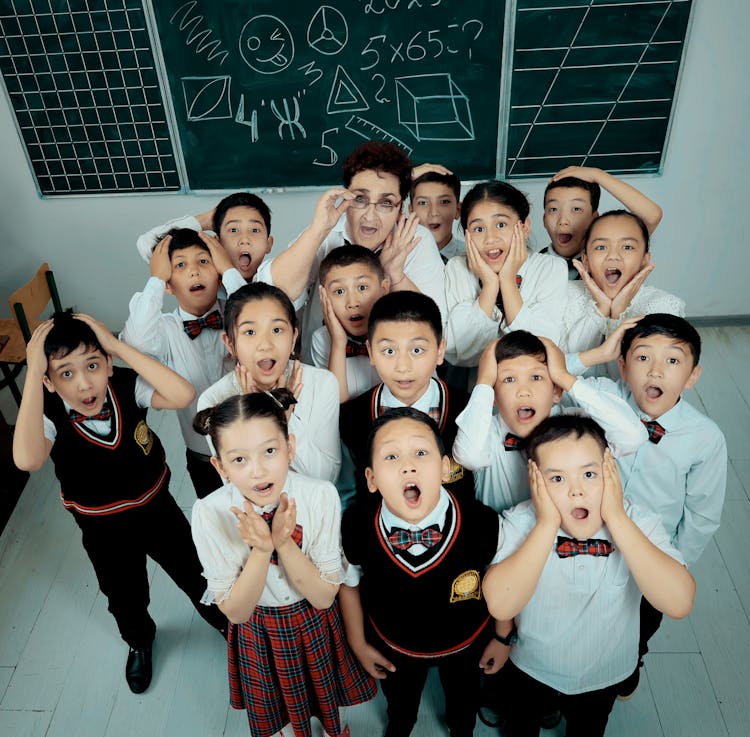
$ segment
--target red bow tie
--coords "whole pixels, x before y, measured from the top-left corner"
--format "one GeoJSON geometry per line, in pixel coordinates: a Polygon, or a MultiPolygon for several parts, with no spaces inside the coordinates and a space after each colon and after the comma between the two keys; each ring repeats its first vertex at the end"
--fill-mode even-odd
{"type": "Polygon", "coordinates": [[[347,339],[346,348],[346,357],[363,356],[368,356],[366,344],[354,340],[350,338],[351,339],[347,339]]]}
{"type": "Polygon", "coordinates": [[[503,442],[503,446],[506,451],[516,451],[525,450],[526,446],[526,439],[509,432],[507,433],[503,442]]]}
{"type": "Polygon", "coordinates": [[[111,407],[107,405],[104,405],[99,413],[89,416],[80,413],[72,409],[69,412],[69,417],[72,422],[79,423],[91,420],[110,420],[113,414],[111,407]]]}
{"type": "MultiPolygon", "coordinates": [[[[296,524],[294,529],[291,534],[291,537],[295,544],[300,548],[302,547],[303,533],[303,528],[298,524],[296,524]]],[[[261,516],[271,528],[273,519],[278,507],[272,510],[261,513],[261,516]]],[[[274,565],[278,565],[278,554],[275,549],[271,555],[270,563],[274,565]]]]}
{"type": "Polygon", "coordinates": [[[657,445],[667,432],[664,427],[654,420],[651,421],[641,420],[645,427],[647,428],[649,441],[657,445]]]}
{"type": "Polygon", "coordinates": [[[192,320],[183,321],[183,328],[186,334],[193,340],[201,333],[204,328],[215,329],[222,329],[223,325],[223,321],[219,312],[216,310],[206,316],[192,320]]]}
{"type": "Polygon", "coordinates": [[[614,551],[614,547],[610,541],[602,539],[598,539],[592,538],[582,541],[558,535],[556,549],[558,557],[562,558],[573,557],[579,555],[590,555],[598,557],[608,556],[614,551]]]}
{"type": "Polygon", "coordinates": [[[393,528],[388,538],[389,543],[395,548],[399,550],[407,550],[413,545],[420,544],[429,549],[441,541],[443,536],[439,529],[439,525],[433,524],[422,530],[409,530],[401,528],[393,528]]]}

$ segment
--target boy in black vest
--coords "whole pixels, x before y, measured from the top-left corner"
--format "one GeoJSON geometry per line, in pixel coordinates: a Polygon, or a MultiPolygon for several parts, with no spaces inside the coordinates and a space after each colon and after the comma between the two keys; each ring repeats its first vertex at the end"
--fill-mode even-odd
{"type": "MultiPolygon", "coordinates": [[[[468,393],[447,384],[435,376],[436,368],[443,363],[445,348],[440,310],[434,300],[420,292],[402,291],[390,293],[380,298],[372,307],[369,318],[366,343],[370,359],[382,382],[359,396],[341,405],[339,422],[342,441],[349,450],[355,467],[357,496],[361,501],[369,498],[364,470],[368,463],[368,436],[374,420],[388,408],[408,406],[428,414],[437,423],[444,447],[450,450],[457,434],[456,418],[464,409],[469,399],[468,393]]],[[[473,474],[449,457],[451,474],[445,481],[448,490],[468,498],[475,497],[473,474]]]]}
{"type": "Polygon", "coordinates": [[[388,724],[384,737],[408,737],[416,722],[421,695],[429,668],[437,665],[445,694],[446,720],[451,737],[472,736],[478,704],[480,673],[495,673],[506,661],[513,621],[493,623],[481,594],[481,577],[499,547],[500,527],[497,513],[475,500],[452,494],[440,485],[449,477],[450,465],[435,422],[428,415],[408,407],[388,410],[374,422],[368,444],[369,461],[366,474],[369,491],[380,496],[378,506],[358,503],[346,510],[342,522],[343,548],[349,564],[346,582],[340,589],[340,600],[348,642],[365,669],[381,682],[387,705],[388,724]]]}
{"type": "Polygon", "coordinates": [[[195,389],[170,369],[115,338],[103,325],[85,314],[58,313],[36,329],[27,347],[27,374],[14,437],[13,455],[18,468],[37,471],[51,455],[60,484],[63,506],[71,512],[82,533],[82,541],[123,639],[130,646],[125,677],[132,692],[143,693],[151,681],[151,648],[157,627],[148,613],[149,595],[146,556],[151,556],[189,597],[201,616],[222,632],[227,622],[217,609],[200,603],[205,587],[188,522],[168,490],[170,474],[163,447],[146,423],[147,407],[175,410],[191,403],[195,389]],[[129,364],[132,368],[112,367],[113,356],[129,364]]]}

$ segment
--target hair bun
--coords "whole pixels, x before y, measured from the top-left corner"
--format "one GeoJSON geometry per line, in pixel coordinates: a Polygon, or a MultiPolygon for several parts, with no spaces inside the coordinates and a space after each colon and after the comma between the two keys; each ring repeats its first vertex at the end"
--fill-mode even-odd
{"type": "Polygon", "coordinates": [[[285,411],[290,407],[298,402],[292,391],[285,387],[281,387],[265,392],[277,405],[285,411]]]}
{"type": "Polygon", "coordinates": [[[211,420],[214,408],[213,407],[209,407],[198,412],[194,417],[192,425],[194,431],[201,435],[209,435],[210,432],[211,420]]]}

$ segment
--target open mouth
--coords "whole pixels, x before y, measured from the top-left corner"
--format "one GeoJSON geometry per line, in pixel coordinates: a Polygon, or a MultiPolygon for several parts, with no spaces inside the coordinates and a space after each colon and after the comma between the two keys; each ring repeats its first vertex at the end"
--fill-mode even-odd
{"type": "Polygon", "coordinates": [[[569,243],[573,238],[572,234],[568,233],[559,233],[557,236],[558,243],[561,245],[565,245],[569,243]]]}
{"type": "Polygon", "coordinates": [[[403,492],[404,498],[407,504],[411,506],[416,506],[418,503],[421,496],[421,491],[418,486],[414,483],[408,483],[405,487],[403,492]]]}
{"type": "Polygon", "coordinates": [[[360,225],[359,229],[362,235],[366,237],[372,237],[376,235],[378,231],[378,228],[370,226],[360,225]]]}
{"type": "Polygon", "coordinates": [[[429,230],[433,231],[433,232],[437,231],[441,228],[442,224],[443,223],[429,223],[428,226],[429,230]]]}
{"type": "Polygon", "coordinates": [[[356,325],[360,324],[365,319],[363,315],[359,314],[355,314],[357,315],[351,315],[349,318],[349,322],[356,325]]]}
{"type": "Polygon", "coordinates": [[[574,519],[578,520],[582,520],[586,519],[589,515],[589,511],[585,508],[581,507],[577,507],[572,510],[571,515],[574,519]]]}
{"type": "Polygon", "coordinates": [[[257,362],[257,366],[260,371],[265,374],[268,374],[272,372],[276,364],[276,359],[267,358],[261,360],[257,362]]]}
{"type": "Polygon", "coordinates": [[[486,252],[487,259],[491,261],[495,261],[499,259],[503,254],[503,249],[493,249],[486,252]]]}
{"type": "Polygon", "coordinates": [[[657,386],[651,385],[646,388],[646,395],[648,399],[655,400],[660,398],[663,394],[663,390],[657,386]]]}
{"type": "Polygon", "coordinates": [[[253,486],[253,491],[260,495],[267,495],[272,491],[273,487],[273,483],[267,482],[268,483],[263,483],[253,486]]]}
{"type": "Polygon", "coordinates": [[[201,284],[196,284],[191,286],[189,291],[192,293],[196,293],[205,290],[205,286],[201,284]]]}
{"type": "Polygon", "coordinates": [[[604,273],[605,279],[609,285],[614,286],[622,276],[622,272],[618,269],[611,268],[607,268],[604,273]]]}
{"type": "Polygon", "coordinates": [[[252,263],[252,257],[250,253],[246,251],[240,253],[238,260],[238,264],[241,269],[245,270],[249,269],[252,263]]]}
{"type": "Polygon", "coordinates": [[[530,420],[534,417],[536,413],[535,409],[528,407],[520,407],[516,413],[519,420],[523,422],[526,422],[530,420]]]}
{"type": "Polygon", "coordinates": [[[88,397],[82,400],[83,406],[88,410],[93,409],[96,405],[98,400],[96,396],[91,396],[93,397],[88,397]]]}

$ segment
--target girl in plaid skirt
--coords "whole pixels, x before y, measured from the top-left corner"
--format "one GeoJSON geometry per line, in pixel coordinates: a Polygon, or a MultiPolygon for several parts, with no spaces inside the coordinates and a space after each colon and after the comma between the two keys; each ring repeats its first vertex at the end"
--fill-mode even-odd
{"type": "Polygon", "coordinates": [[[296,737],[311,737],[311,716],[319,718],[327,735],[349,735],[349,729],[341,724],[338,707],[365,702],[375,696],[375,684],[350,653],[343,632],[336,597],[343,574],[340,541],[340,502],[333,484],[303,476],[288,469],[295,451],[295,437],[288,434],[287,418],[295,399],[287,388],[265,392],[234,396],[196,416],[195,430],[210,436],[217,454],[211,461],[227,484],[195,504],[192,517],[193,536],[208,584],[204,602],[216,603],[232,624],[229,633],[229,673],[231,706],[246,709],[253,737],[271,737],[290,722],[296,737]]]}

